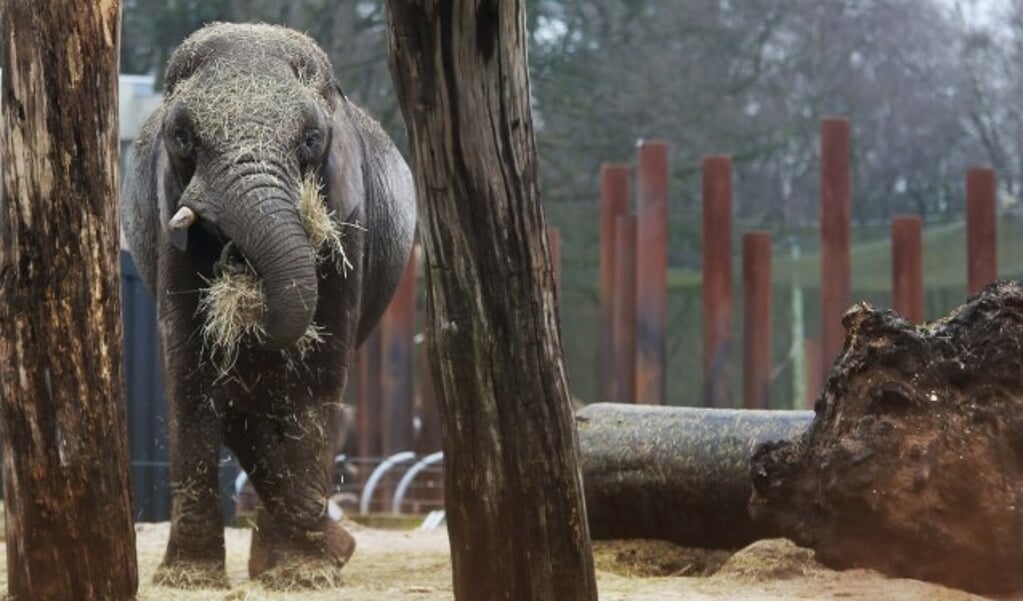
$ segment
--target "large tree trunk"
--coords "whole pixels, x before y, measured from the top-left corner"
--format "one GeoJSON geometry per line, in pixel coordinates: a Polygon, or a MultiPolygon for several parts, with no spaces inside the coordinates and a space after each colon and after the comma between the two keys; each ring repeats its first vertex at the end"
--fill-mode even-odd
{"type": "Polygon", "coordinates": [[[3,198],[0,202],[0,395],[3,405],[6,532],[9,593],[17,599],[132,599],[138,586],[129,482],[126,424],[123,392],[117,216],[117,113],[119,1],[67,3],[62,0],[8,0],[3,7],[3,198]]]}
{"type": "Polygon", "coordinates": [[[523,2],[507,0],[393,0],[388,2],[391,65],[414,153],[427,271],[430,350],[442,421],[447,506],[456,599],[476,601],[495,599],[572,601],[597,598],[577,452],[577,443],[562,361],[550,258],[540,195],[526,61],[527,36],[523,2]]]}
{"type": "Polygon", "coordinates": [[[576,415],[578,426],[586,504],[593,539],[624,539],[647,538],[668,540],[687,547],[738,548],[759,539],[778,536],[780,531],[770,524],[756,523],[749,517],[748,504],[753,489],[750,462],[757,445],[771,441],[786,440],[806,431],[813,417],[813,412],[721,409],[598,403],[581,408],[576,415]]]}
{"type": "Polygon", "coordinates": [[[753,518],[803,545],[815,548],[817,558],[831,567],[870,567],[894,576],[923,579],[980,592],[1023,590],[1023,433],[1023,287],[1014,281],[991,285],[948,316],[921,328],[894,313],[859,304],[845,314],[846,339],[843,353],[833,367],[816,408],[816,417],[806,433],[791,440],[761,445],[752,459],[754,494],[750,503],[753,518]]]}

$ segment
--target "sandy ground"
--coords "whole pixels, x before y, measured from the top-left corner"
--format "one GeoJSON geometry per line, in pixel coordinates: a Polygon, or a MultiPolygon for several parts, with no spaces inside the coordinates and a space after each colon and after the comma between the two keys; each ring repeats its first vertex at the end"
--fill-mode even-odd
{"type": "MultiPolygon", "coordinates": [[[[753,600],[830,599],[959,601],[984,598],[914,580],[888,579],[866,569],[837,572],[820,567],[812,558],[812,553],[783,539],[757,542],[735,554],[687,550],[659,541],[629,541],[595,542],[595,561],[598,571],[599,592],[601,601],[664,601],[676,599],[753,600]]],[[[167,523],[137,525],[140,565],[140,600],[227,601],[344,599],[348,601],[446,601],[453,600],[447,535],[444,531],[399,531],[372,529],[345,523],[358,540],[359,548],[346,569],[344,590],[292,593],[271,592],[248,580],[246,568],[249,540],[249,530],[227,529],[228,572],[233,588],[228,591],[184,591],[152,586],[150,577],[160,560],[168,532],[167,523]]]]}
{"type": "MultiPolygon", "coordinates": [[[[822,600],[961,601],[986,599],[916,580],[890,579],[868,570],[831,571],[814,562],[811,552],[784,540],[769,540],[757,542],[733,555],[723,552],[688,550],[660,541],[594,541],[600,600],[605,601],[736,600],[822,600]]],[[[397,531],[366,528],[349,522],[345,524],[358,540],[358,550],[346,568],[343,589],[286,593],[270,591],[247,579],[249,530],[227,528],[228,573],[232,586],[230,590],[186,591],[151,585],[152,575],[162,556],[169,529],[168,523],[137,525],[140,578],[139,601],[229,601],[292,600],[321,601],[341,599],[348,601],[449,601],[453,600],[447,535],[444,531],[397,531]]],[[[6,562],[0,560],[0,583],[6,589],[6,562]]],[[[1012,600],[1023,601],[1023,595],[1012,600]]]]}

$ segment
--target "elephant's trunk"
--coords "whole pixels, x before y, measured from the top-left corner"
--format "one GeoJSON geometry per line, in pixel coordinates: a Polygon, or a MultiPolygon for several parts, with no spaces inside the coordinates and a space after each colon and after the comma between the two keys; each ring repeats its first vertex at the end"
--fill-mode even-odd
{"type": "Polygon", "coordinates": [[[238,198],[224,198],[220,227],[224,234],[234,242],[262,280],[265,302],[262,325],[267,335],[266,347],[273,349],[289,348],[306,333],[313,319],[317,304],[317,282],[315,258],[299,214],[293,193],[275,177],[265,174],[247,176],[233,189],[242,191],[238,198]]]}

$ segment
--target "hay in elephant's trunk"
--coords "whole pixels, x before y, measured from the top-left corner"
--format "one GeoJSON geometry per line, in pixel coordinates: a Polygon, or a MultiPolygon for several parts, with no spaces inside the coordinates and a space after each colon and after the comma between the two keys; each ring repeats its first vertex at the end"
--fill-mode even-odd
{"type": "MultiPolygon", "coordinates": [[[[221,374],[229,372],[236,363],[239,349],[244,340],[260,345],[268,336],[263,324],[266,301],[262,281],[251,264],[227,251],[216,267],[216,274],[201,291],[199,309],[205,316],[202,334],[204,344],[210,351],[215,365],[221,374]]],[[[353,224],[345,224],[336,219],[326,207],[320,184],[315,176],[310,173],[303,181],[300,189],[298,209],[318,263],[331,260],[340,274],[345,275],[354,268],[345,251],[343,243],[343,227],[360,227],[353,224]]],[[[283,351],[287,363],[292,367],[304,360],[306,353],[323,340],[323,329],[313,322],[291,351],[283,351]]]]}
{"type": "Polygon", "coordinates": [[[353,267],[345,251],[343,241],[343,227],[360,227],[353,224],[342,223],[328,209],[322,193],[322,185],[317,176],[310,171],[301,182],[298,209],[318,261],[334,260],[337,270],[345,276],[353,267]]]}

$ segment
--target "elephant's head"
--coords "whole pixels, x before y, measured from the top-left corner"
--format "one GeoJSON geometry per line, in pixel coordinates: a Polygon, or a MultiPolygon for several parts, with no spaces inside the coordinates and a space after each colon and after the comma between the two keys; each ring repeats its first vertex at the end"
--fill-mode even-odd
{"type": "Polygon", "coordinates": [[[219,24],[202,29],[179,46],[169,61],[166,80],[167,91],[159,137],[160,216],[168,240],[181,251],[204,240],[237,251],[261,279],[264,297],[263,326],[266,347],[281,349],[291,346],[308,331],[317,305],[316,255],[298,210],[303,179],[330,180],[329,163],[341,161],[331,144],[337,128],[334,110],[342,110],[328,58],[309,38],[290,30],[266,25],[219,24]]]}

